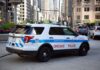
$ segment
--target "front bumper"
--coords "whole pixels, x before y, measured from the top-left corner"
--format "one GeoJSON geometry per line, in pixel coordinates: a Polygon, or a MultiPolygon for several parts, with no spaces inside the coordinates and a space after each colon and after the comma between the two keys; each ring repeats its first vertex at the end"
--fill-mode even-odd
{"type": "Polygon", "coordinates": [[[33,56],[37,55],[38,52],[36,51],[28,51],[20,50],[8,47],[6,47],[6,50],[11,53],[13,53],[25,55],[35,55],[33,56]]]}

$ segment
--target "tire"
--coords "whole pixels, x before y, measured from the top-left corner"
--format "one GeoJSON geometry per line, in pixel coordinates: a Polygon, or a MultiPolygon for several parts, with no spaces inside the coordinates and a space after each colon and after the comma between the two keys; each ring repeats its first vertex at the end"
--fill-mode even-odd
{"type": "Polygon", "coordinates": [[[42,47],[39,51],[37,57],[40,62],[46,62],[50,59],[51,55],[52,50],[51,52],[50,48],[46,47],[42,47]]]}
{"type": "Polygon", "coordinates": [[[85,44],[82,44],[79,50],[79,56],[86,56],[89,49],[89,45],[84,43],[85,44]]]}

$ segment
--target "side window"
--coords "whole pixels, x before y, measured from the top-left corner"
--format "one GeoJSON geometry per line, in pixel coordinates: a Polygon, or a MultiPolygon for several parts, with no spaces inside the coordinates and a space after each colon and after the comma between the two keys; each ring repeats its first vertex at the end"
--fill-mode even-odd
{"type": "Polygon", "coordinates": [[[34,27],[34,29],[37,35],[43,34],[42,33],[44,29],[44,27],[34,27]]]}
{"type": "Polygon", "coordinates": [[[63,30],[66,36],[67,35],[78,35],[76,33],[69,28],[64,28],[63,30]]]}
{"type": "Polygon", "coordinates": [[[59,27],[51,27],[49,33],[51,35],[64,35],[63,28],[59,27]]]}

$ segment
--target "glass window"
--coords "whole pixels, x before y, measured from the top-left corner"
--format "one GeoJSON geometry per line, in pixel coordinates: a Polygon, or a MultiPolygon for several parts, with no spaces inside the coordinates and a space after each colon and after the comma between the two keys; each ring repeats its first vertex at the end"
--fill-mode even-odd
{"type": "Polygon", "coordinates": [[[100,30],[100,27],[98,27],[97,30],[100,30]]]}
{"type": "Polygon", "coordinates": [[[51,35],[64,35],[63,28],[59,27],[51,27],[49,33],[51,35]]]}
{"type": "Polygon", "coordinates": [[[78,14],[77,19],[78,20],[80,20],[80,16],[78,14]]]}
{"type": "Polygon", "coordinates": [[[83,0],[77,0],[78,3],[82,1],[83,0]]]}
{"type": "Polygon", "coordinates": [[[95,10],[96,11],[100,11],[100,7],[96,7],[95,10]]]}
{"type": "Polygon", "coordinates": [[[70,29],[65,27],[51,27],[50,30],[49,34],[52,35],[76,35],[76,33],[70,29]]]}
{"type": "Polygon", "coordinates": [[[91,9],[89,7],[85,7],[84,10],[85,11],[89,11],[91,9]]]}
{"type": "Polygon", "coordinates": [[[67,35],[71,35],[76,36],[77,35],[72,29],[68,28],[63,28],[63,30],[66,36],[67,35]]]}
{"type": "Polygon", "coordinates": [[[96,0],[96,2],[100,2],[100,0],[96,0]]]}
{"type": "Polygon", "coordinates": [[[95,15],[95,19],[100,19],[100,15],[95,15]]]}
{"type": "Polygon", "coordinates": [[[44,27],[34,27],[34,29],[37,35],[43,34],[42,33],[44,29],[44,27]]]}
{"type": "Polygon", "coordinates": [[[16,26],[11,33],[22,34],[30,34],[31,33],[30,29],[31,31],[31,27],[29,26],[16,26]]]}
{"type": "Polygon", "coordinates": [[[84,0],[84,2],[89,2],[91,0],[84,0]]]}
{"type": "Polygon", "coordinates": [[[84,19],[89,19],[89,15],[84,15],[84,19]]]}
{"type": "Polygon", "coordinates": [[[77,12],[80,12],[81,10],[81,8],[77,8],[77,12]]]}

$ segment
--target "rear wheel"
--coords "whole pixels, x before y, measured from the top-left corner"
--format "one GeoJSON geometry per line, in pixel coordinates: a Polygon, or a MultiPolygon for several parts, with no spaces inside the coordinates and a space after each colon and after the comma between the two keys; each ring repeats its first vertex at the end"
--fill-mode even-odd
{"type": "Polygon", "coordinates": [[[38,55],[37,56],[38,60],[42,62],[46,62],[50,59],[51,55],[51,51],[50,48],[46,47],[42,47],[39,51],[38,55]]]}
{"type": "Polygon", "coordinates": [[[79,56],[86,56],[89,49],[89,45],[87,44],[82,44],[79,50],[79,56]]]}

